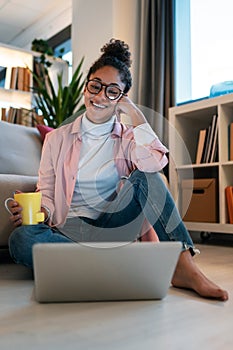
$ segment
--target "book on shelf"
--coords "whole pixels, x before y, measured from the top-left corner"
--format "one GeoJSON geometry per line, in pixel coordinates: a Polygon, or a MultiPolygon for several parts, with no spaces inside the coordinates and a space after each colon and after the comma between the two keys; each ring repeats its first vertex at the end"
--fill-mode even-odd
{"type": "Polygon", "coordinates": [[[214,123],[213,138],[211,148],[209,162],[211,163],[216,161],[217,159],[218,140],[218,119],[216,116],[215,125],[214,123]]]}
{"type": "Polygon", "coordinates": [[[202,158],[201,163],[206,163],[207,161],[207,153],[208,147],[210,136],[211,127],[210,124],[206,130],[206,134],[204,146],[204,149],[202,158]]]}
{"type": "Polygon", "coordinates": [[[7,118],[6,121],[10,123],[15,123],[16,121],[16,119],[17,109],[13,107],[10,107],[7,114],[7,118]]]}
{"type": "Polygon", "coordinates": [[[214,135],[216,133],[217,125],[217,116],[215,113],[212,118],[212,121],[210,125],[210,132],[209,141],[207,146],[206,163],[209,163],[211,158],[211,153],[213,149],[213,145],[214,135]]]}
{"type": "Polygon", "coordinates": [[[34,111],[23,108],[19,108],[21,109],[18,109],[17,116],[18,119],[16,121],[17,124],[20,124],[26,126],[33,126],[35,125],[34,120],[34,111]]]}
{"type": "Polygon", "coordinates": [[[38,87],[38,83],[37,78],[39,79],[43,79],[45,83],[46,88],[49,93],[51,93],[51,89],[50,85],[48,81],[48,74],[46,73],[46,69],[44,65],[45,64],[40,63],[37,59],[34,59],[33,66],[34,67],[33,69],[34,73],[33,78],[33,90],[34,88],[35,92],[38,87]]]}
{"type": "Polygon", "coordinates": [[[231,224],[233,224],[233,186],[227,186],[225,189],[226,200],[226,204],[228,216],[229,222],[231,224]]]}
{"type": "Polygon", "coordinates": [[[0,119],[3,121],[6,121],[6,108],[2,107],[0,111],[1,117],[0,119]]]}
{"type": "Polygon", "coordinates": [[[11,70],[10,85],[10,89],[17,89],[17,85],[18,73],[18,67],[12,67],[11,70]]]}
{"type": "Polygon", "coordinates": [[[23,89],[24,91],[28,91],[29,92],[31,88],[31,73],[29,69],[27,68],[24,69],[24,74],[23,89]]]}
{"type": "Polygon", "coordinates": [[[212,116],[212,120],[209,126],[205,129],[201,129],[199,132],[198,142],[196,156],[196,164],[205,163],[215,162],[217,158],[218,140],[218,119],[216,114],[212,116]]]}
{"type": "Polygon", "coordinates": [[[6,121],[6,122],[18,124],[26,126],[35,126],[38,124],[42,124],[43,122],[43,117],[40,118],[42,119],[38,119],[36,112],[33,110],[28,109],[24,108],[19,108],[9,107],[8,109],[4,108],[4,119],[3,116],[3,109],[2,107],[1,112],[2,120],[6,121]]]}
{"type": "Polygon", "coordinates": [[[17,89],[20,90],[24,90],[24,72],[25,68],[23,67],[18,67],[18,74],[17,85],[17,89]]]}
{"type": "Polygon", "coordinates": [[[203,129],[199,131],[198,146],[197,145],[196,160],[196,164],[200,164],[202,160],[204,150],[205,142],[206,135],[207,131],[206,129],[203,129]]]}
{"type": "Polygon", "coordinates": [[[9,84],[4,88],[8,88],[16,90],[26,91],[30,91],[30,81],[31,73],[29,69],[25,67],[8,67],[8,76],[9,84]]]}

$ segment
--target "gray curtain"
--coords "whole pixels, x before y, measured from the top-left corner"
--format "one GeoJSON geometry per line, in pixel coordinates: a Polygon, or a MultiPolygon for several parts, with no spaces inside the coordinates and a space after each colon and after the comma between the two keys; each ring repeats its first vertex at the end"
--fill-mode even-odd
{"type": "Polygon", "coordinates": [[[147,119],[162,141],[167,145],[168,141],[167,128],[168,108],[175,105],[174,76],[174,5],[175,0],[139,0],[139,19],[140,33],[138,41],[139,56],[138,95],[138,104],[145,107],[147,119]]]}

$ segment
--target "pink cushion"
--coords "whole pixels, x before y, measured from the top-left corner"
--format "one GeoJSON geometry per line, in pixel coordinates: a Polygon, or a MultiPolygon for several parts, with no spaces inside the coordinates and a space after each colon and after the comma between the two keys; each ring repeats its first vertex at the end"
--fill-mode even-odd
{"type": "Polygon", "coordinates": [[[47,133],[55,129],[52,129],[54,128],[44,125],[37,125],[37,129],[39,130],[41,136],[42,142],[43,142],[47,133]]]}

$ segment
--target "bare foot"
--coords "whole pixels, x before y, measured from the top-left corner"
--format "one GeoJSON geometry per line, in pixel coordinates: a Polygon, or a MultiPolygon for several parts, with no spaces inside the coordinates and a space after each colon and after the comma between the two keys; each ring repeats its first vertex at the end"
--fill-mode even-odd
{"type": "Polygon", "coordinates": [[[201,296],[207,298],[217,299],[221,301],[228,301],[228,292],[222,289],[207,278],[199,269],[195,264],[191,255],[189,251],[185,251],[181,253],[175,272],[173,276],[172,283],[173,286],[179,288],[184,288],[193,290],[201,296]]]}

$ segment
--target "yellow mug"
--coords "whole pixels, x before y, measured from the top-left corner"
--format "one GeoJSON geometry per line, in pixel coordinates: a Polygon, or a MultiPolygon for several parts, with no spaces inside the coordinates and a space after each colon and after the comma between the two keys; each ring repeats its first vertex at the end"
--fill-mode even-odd
{"type": "Polygon", "coordinates": [[[8,211],[12,214],[8,207],[8,202],[14,200],[19,203],[19,204],[23,209],[21,213],[22,215],[22,224],[25,225],[34,225],[44,221],[45,217],[43,212],[41,212],[41,192],[29,192],[25,193],[23,192],[19,192],[21,193],[16,193],[14,194],[14,198],[7,198],[5,201],[5,206],[8,211]]]}

